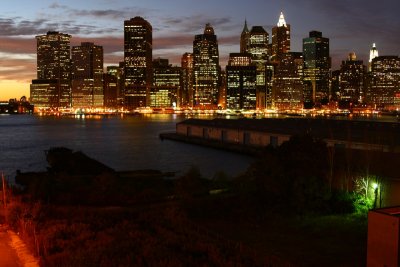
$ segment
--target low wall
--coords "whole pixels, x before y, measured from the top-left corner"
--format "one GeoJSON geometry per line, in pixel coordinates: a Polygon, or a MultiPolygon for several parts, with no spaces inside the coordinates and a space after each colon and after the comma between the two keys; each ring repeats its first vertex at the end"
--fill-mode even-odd
{"type": "MultiPolygon", "coordinates": [[[[235,143],[239,144],[263,147],[270,145],[275,147],[280,145],[284,142],[289,140],[291,136],[290,134],[275,133],[271,132],[253,130],[249,130],[238,128],[233,129],[219,126],[209,126],[205,125],[185,124],[184,122],[176,125],[176,133],[183,136],[202,138],[206,140],[214,140],[225,143],[235,143]]],[[[398,149],[385,145],[373,144],[344,140],[323,138],[328,146],[333,146],[344,147],[354,149],[399,153],[398,149]]]]}
{"type": "Polygon", "coordinates": [[[183,136],[190,137],[201,138],[205,140],[214,140],[222,143],[226,143],[239,144],[251,146],[265,147],[269,145],[278,146],[284,142],[290,140],[290,135],[283,134],[279,134],[257,131],[253,130],[233,129],[221,127],[214,127],[198,125],[188,125],[181,123],[176,126],[176,134],[183,136]]]}

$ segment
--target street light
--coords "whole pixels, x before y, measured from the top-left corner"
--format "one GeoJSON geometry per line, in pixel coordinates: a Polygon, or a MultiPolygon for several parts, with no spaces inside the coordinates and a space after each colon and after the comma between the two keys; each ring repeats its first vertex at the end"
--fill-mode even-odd
{"type": "Polygon", "coordinates": [[[374,203],[373,207],[374,209],[376,208],[377,200],[378,190],[379,186],[378,183],[374,182],[372,185],[372,187],[374,190],[374,203]]]}

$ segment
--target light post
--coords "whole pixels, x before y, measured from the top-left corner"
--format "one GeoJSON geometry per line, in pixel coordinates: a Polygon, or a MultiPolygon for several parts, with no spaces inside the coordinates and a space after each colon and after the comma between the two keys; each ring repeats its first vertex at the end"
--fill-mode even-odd
{"type": "Polygon", "coordinates": [[[377,205],[378,187],[379,188],[378,184],[377,183],[373,183],[372,186],[372,187],[374,190],[374,203],[373,208],[375,209],[377,205]]]}

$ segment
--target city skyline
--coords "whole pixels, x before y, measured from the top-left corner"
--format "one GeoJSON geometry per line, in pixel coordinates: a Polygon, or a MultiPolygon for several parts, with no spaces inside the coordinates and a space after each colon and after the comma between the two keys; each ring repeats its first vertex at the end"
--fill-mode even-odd
{"type": "Polygon", "coordinates": [[[385,0],[379,5],[372,1],[363,1],[361,5],[344,1],[320,1],[308,0],[301,3],[292,0],[275,3],[256,0],[248,1],[244,4],[232,4],[228,1],[205,1],[199,2],[174,0],[166,5],[161,1],[148,1],[131,5],[128,1],[87,1],[83,3],[76,1],[42,1],[33,5],[28,1],[23,0],[3,4],[3,12],[0,18],[1,29],[0,34],[0,100],[6,100],[24,95],[29,96],[29,84],[36,75],[36,43],[35,36],[45,34],[49,31],[58,31],[72,35],[71,46],[75,46],[83,42],[93,42],[104,47],[104,69],[109,65],[114,65],[123,60],[124,21],[137,16],[142,16],[153,25],[153,58],[168,58],[173,65],[180,65],[180,58],[186,52],[192,52],[193,39],[196,34],[202,34],[205,23],[211,23],[218,37],[221,67],[225,68],[230,53],[239,52],[240,36],[246,18],[249,27],[260,25],[271,35],[273,26],[278,22],[280,12],[283,11],[287,23],[291,25],[291,51],[302,51],[302,39],[306,37],[311,30],[321,31],[331,42],[332,69],[338,69],[341,61],[346,59],[349,52],[355,52],[358,59],[364,60],[364,64],[368,62],[369,48],[375,42],[381,55],[399,55],[399,42],[400,18],[396,15],[400,3],[394,0],[385,0]]]}

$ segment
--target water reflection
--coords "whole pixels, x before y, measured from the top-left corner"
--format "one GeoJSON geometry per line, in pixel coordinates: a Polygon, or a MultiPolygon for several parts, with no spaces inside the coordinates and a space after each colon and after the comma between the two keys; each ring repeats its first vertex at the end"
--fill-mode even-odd
{"type": "Polygon", "coordinates": [[[176,123],[187,118],[183,115],[171,114],[146,114],[141,116],[125,115],[121,116],[117,115],[109,116],[100,115],[70,116],[9,116],[0,118],[1,153],[0,158],[0,170],[4,171],[6,175],[12,177],[17,169],[23,171],[36,171],[45,170],[47,164],[45,160],[44,151],[52,147],[65,146],[74,150],[79,150],[117,170],[152,169],[182,173],[192,166],[197,166],[205,176],[212,177],[216,171],[223,171],[232,176],[244,171],[253,159],[250,157],[208,148],[159,139],[159,133],[169,131],[174,131],[176,123]]]}

